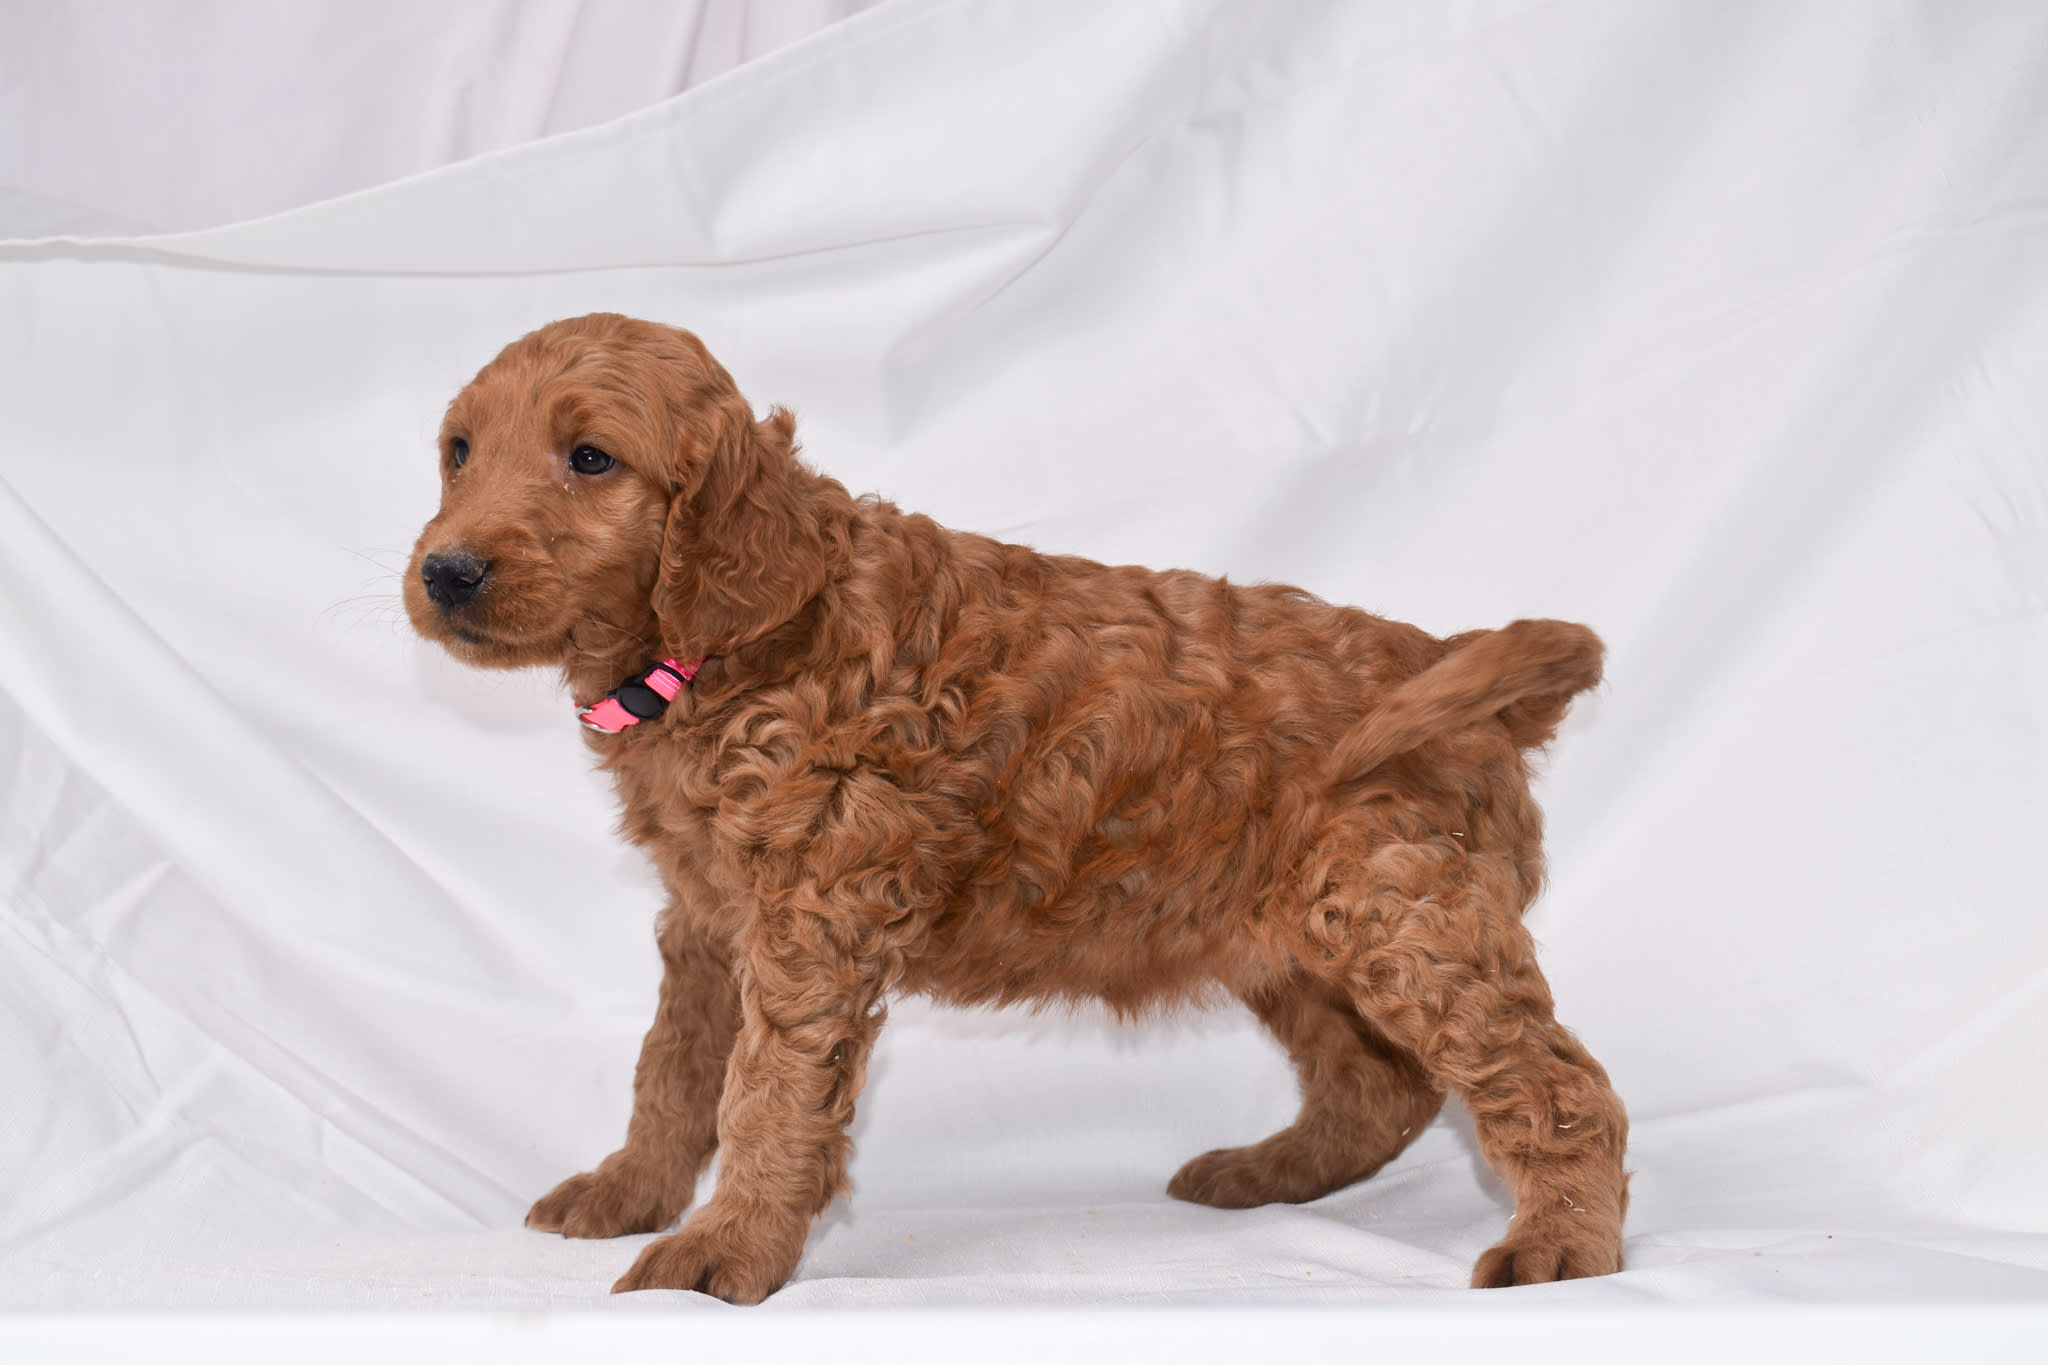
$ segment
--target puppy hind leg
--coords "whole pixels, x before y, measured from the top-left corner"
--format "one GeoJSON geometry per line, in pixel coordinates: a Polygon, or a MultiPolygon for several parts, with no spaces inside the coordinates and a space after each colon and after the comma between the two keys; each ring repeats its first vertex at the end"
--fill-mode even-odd
{"type": "Polygon", "coordinates": [[[1514,1192],[1516,1211],[1509,1235],[1479,1259],[1472,1278],[1474,1287],[1495,1287],[1600,1275],[1620,1270],[1627,1191],[1623,1161],[1627,1132],[1626,1113],[1598,1062],[1554,1016],[1552,999],[1519,914],[1523,891],[1519,875],[1508,860],[1476,856],[1441,859],[1416,846],[1398,846],[1371,860],[1357,886],[1374,888],[1352,923],[1372,929],[1355,934],[1355,950],[1333,962],[1348,977],[1358,1010],[1463,1099],[1474,1119],[1483,1154],[1514,1192]]]}
{"type": "Polygon", "coordinates": [[[664,970],[656,1016],[644,1040],[635,1076],[633,1112],[624,1146],[591,1171],[570,1177],[535,1204],[525,1220],[529,1227],[577,1238],[604,1238],[659,1230],[675,1222],[691,1199],[698,1178],[717,1145],[717,1114],[728,1057],[739,1025],[738,995],[727,954],[691,927],[682,910],[673,908],[662,924],[661,941],[664,970]]]}
{"type": "Polygon", "coordinates": [[[1286,1048],[1298,1072],[1303,1104],[1293,1125],[1253,1145],[1207,1152],[1184,1165],[1167,1186],[1172,1197],[1219,1207],[1244,1208],[1270,1203],[1302,1203],[1368,1177],[1396,1156],[1431,1122],[1444,1097],[1416,1060],[1393,1045],[1341,997],[1319,982],[1299,975],[1279,986],[1244,995],[1245,1003],[1286,1048]]]}

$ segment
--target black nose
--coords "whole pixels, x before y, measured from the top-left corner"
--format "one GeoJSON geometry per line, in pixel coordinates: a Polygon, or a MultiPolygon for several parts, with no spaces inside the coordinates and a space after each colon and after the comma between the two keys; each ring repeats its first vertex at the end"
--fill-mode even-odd
{"type": "Polygon", "coordinates": [[[434,602],[444,607],[458,607],[470,601],[482,587],[488,575],[490,565],[467,552],[428,555],[422,562],[421,573],[427,595],[434,602]]]}

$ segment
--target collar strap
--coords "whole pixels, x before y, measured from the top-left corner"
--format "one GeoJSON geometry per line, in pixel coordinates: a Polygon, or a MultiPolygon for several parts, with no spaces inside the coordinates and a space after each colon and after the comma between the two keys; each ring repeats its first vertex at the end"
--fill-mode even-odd
{"type": "Polygon", "coordinates": [[[707,659],[699,658],[680,663],[673,659],[665,660],[626,680],[608,696],[596,703],[578,708],[578,717],[586,727],[603,733],[614,734],[663,714],[669,704],[698,673],[707,659]]]}

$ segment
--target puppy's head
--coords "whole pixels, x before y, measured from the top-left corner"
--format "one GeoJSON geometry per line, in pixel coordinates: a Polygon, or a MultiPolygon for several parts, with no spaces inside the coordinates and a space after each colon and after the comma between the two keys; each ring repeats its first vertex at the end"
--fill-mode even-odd
{"type": "Polygon", "coordinates": [[[507,346],[451,403],[440,431],[441,506],[418,539],[404,583],[405,606],[417,630],[471,664],[506,668],[611,659],[638,666],[662,657],[728,653],[792,616],[825,581],[821,537],[802,495],[810,476],[794,460],[793,419],[781,409],[759,423],[728,375],[691,333],[606,313],[550,324],[507,346]]]}

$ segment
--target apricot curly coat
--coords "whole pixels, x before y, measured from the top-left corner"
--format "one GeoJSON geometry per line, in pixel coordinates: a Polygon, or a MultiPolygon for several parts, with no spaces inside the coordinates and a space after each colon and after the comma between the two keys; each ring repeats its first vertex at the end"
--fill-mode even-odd
{"type": "Polygon", "coordinates": [[[756,1303],[793,1274],[812,1219],[846,1186],[847,1128],[888,997],[915,991],[958,1005],[1097,999],[1128,1013],[1228,989],[1272,1029],[1298,1066],[1303,1106],[1293,1125],[1257,1144],[1195,1157],[1169,1183],[1175,1197],[1228,1207],[1308,1200],[1368,1176],[1404,1149],[1455,1089],[1517,1203],[1511,1233],[1475,1266],[1482,1287],[1609,1273],[1621,1266],[1626,1117],[1600,1066],[1557,1020],[1521,917],[1543,881],[1540,826],[1524,752],[1549,740],[1571,697],[1599,680],[1601,644],[1585,627],[1539,620],[1444,639],[1294,590],[1059,557],[957,531],[848,490],[798,461],[787,411],[760,419],[692,334],[610,314],[546,326],[506,348],[451,404],[442,432],[443,504],[418,541],[405,599],[419,631],[478,666],[559,665],[577,702],[590,703],[657,659],[709,657],[696,681],[654,722],[587,740],[618,784],[625,832],[655,858],[671,896],[657,933],[666,971],[623,1149],[537,1202],[529,1225],[585,1238],[658,1230],[680,1217],[715,1146],[725,1149],[717,1190],[674,1235],[650,1243],[616,1288],[678,1287],[756,1303]]]}

